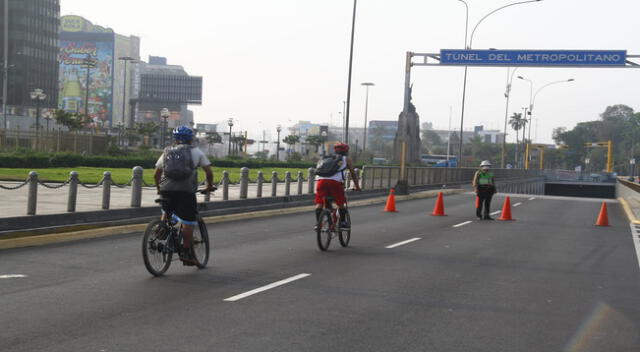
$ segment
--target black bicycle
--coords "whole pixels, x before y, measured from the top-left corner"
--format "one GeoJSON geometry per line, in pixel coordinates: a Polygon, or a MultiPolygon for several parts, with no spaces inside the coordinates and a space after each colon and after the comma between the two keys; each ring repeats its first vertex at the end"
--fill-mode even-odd
{"type": "Polygon", "coordinates": [[[349,244],[351,236],[351,222],[347,204],[345,201],[346,217],[345,221],[349,226],[346,228],[341,228],[340,225],[341,220],[338,208],[334,205],[334,201],[333,197],[326,197],[324,200],[324,206],[318,222],[316,226],[317,242],[319,249],[323,251],[327,251],[332,239],[337,236],[342,247],[347,247],[349,244]]]}
{"type": "MultiPolygon", "coordinates": [[[[174,252],[180,257],[183,253],[183,237],[180,224],[174,213],[167,213],[166,220],[158,219],[151,222],[147,227],[144,233],[142,247],[143,260],[146,268],[153,276],[162,276],[169,268],[173,259],[174,252]]],[[[206,225],[200,215],[196,213],[198,225],[194,229],[192,244],[193,252],[195,256],[197,268],[201,269],[205,268],[209,260],[210,252],[210,241],[206,225]]],[[[161,198],[155,201],[162,205],[167,199],[161,198]]]]}

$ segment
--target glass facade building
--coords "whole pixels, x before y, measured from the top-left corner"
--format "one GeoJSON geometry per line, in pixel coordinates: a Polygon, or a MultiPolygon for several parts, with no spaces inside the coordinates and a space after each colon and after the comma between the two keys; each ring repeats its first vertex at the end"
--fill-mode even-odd
{"type": "MultiPolygon", "coordinates": [[[[34,103],[31,99],[29,93],[35,89],[42,89],[47,97],[40,107],[53,109],[57,107],[58,87],[58,38],[60,7],[60,0],[8,0],[9,9],[8,56],[8,68],[7,111],[9,115],[30,116],[35,114],[34,103]]],[[[4,0],[0,0],[0,52],[0,66],[4,57],[5,22],[4,0]]],[[[0,83],[0,98],[2,87],[0,83]]]]}

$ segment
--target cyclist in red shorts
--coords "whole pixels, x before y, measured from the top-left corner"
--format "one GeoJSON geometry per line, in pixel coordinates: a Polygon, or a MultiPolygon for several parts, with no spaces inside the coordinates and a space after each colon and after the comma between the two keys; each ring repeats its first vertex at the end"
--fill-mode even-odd
{"type": "MultiPolygon", "coordinates": [[[[334,198],[336,204],[339,208],[340,218],[345,220],[347,210],[345,206],[346,201],[344,188],[345,176],[345,171],[348,169],[354,184],[354,189],[360,192],[360,188],[356,172],[355,172],[352,159],[348,157],[349,145],[342,143],[338,143],[334,145],[335,157],[340,165],[336,174],[323,176],[316,175],[316,195],[315,199],[316,209],[316,222],[318,221],[324,205],[325,198],[330,196],[334,198]]],[[[340,228],[348,228],[349,224],[345,221],[341,221],[340,228]]]]}

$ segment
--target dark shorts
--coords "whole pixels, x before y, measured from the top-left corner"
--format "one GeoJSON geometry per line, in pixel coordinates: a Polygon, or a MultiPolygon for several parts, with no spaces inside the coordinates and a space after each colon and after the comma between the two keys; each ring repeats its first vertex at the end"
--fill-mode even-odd
{"type": "Polygon", "coordinates": [[[172,212],[182,220],[191,222],[192,221],[196,221],[197,202],[195,193],[176,191],[160,191],[161,197],[170,200],[162,205],[162,210],[166,212],[172,212]]]}

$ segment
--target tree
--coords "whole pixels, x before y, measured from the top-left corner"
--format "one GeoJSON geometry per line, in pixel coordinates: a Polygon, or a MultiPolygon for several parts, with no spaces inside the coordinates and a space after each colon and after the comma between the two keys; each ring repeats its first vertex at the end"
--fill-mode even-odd
{"type": "Polygon", "coordinates": [[[296,135],[289,135],[284,138],[283,137],[283,142],[288,145],[290,150],[295,147],[295,143],[296,145],[300,140],[300,136],[296,135]]]}
{"type": "Polygon", "coordinates": [[[154,134],[159,130],[159,125],[153,122],[144,122],[140,123],[136,123],[135,125],[135,129],[139,135],[141,135],[147,137],[143,140],[143,144],[147,146],[148,136],[149,137],[154,134]]]}
{"type": "Polygon", "coordinates": [[[324,143],[324,139],[322,136],[318,135],[311,135],[306,138],[306,142],[310,145],[314,147],[315,147],[315,153],[318,153],[319,149],[320,146],[324,143]]]}
{"type": "Polygon", "coordinates": [[[63,110],[56,110],[54,113],[54,117],[56,121],[69,129],[70,131],[79,130],[89,125],[92,121],[91,119],[83,114],[79,113],[68,112],[63,110]]]}
{"type": "Polygon", "coordinates": [[[215,144],[219,144],[222,143],[222,136],[216,132],[207,132],[206,135],[206,140],[209,145],[209,153],[211,156],[211,145],[215,144]]]}
{"type": "Polygon", "coordinates": [[[444,145],[439,135],[434,131],[430,129],[423,129],[422,132],[422,144],[423,150],[431,154],[435,154],[434,150],[435,148],[444,145]]]}
{"type": "MultiPolygon", "coordinates": [[[[516,156],[515,160],[517,165],[518,160],[518,156],[517,158],[518,153],[519,137],[518,131],[523,128],[526,124],[527,120],[522,118],[522,113],[515,113],[510,117],[509,121],[509,125],[515,130],[516,138],[516,156]]],[[[524,140],[524,135],[523,138],[524,140]]]]}

